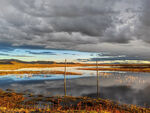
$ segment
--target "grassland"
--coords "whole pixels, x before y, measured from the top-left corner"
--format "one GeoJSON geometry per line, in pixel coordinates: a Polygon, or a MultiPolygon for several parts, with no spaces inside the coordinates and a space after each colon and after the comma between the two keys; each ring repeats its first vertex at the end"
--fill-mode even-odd
{"type": "MultiPolygon", "coordinates": [[[[11,62],[11,64],[0,64],[0,70],[4,70],[2,71],[0,71],[0,75],[16,74],[64,74],[64,71],[15,71],[16,69],[27,68],[44,68],[59,67],[63,67],[66,65],[64,64],[31,64],[23,63],[15,62],[11,62]],[[7,71],[8,70],[10,71],[7,71]]],[[[73,72],[66,72],[66,75],[81,75],[81,73],[73,72]]],[[[82,64],[67,64],[67,67],[72,67],[79,66],[82,64]]]]}
{"type": "MultiPolygon", "coordinates": [[[[64,64],[55,64],[57,63],[51,64],[37,64],[39,63],[36,64],[22,63],[12,61],[11,64],[0,64],[0,70],[14,70],[24,68],[44,68],[59,67],[63,67],[66,65],[64,64]]],[[[81,64],[78,63],[74,64],[67,64],[67,67],[71,67],[84,66],[88,66],[88,64],[81,64]]]]}
{"type": "MultiPolygon", "coordinates": [[[[0,71],[0,75],[4,75],[13,74],[64,74],[64,71],[0,71]]],[[[66,75],[83,75],[81,73],[73,72],[66,72],[66,75]]]]}
{"type": "MultiPolygon", "coordinates": [[[[9,64],[0,64],[0,70],[4,70],[2,71],[0,71],[0,75],[15,74],[64,74],[64,72],[62,71],[15,71],[16,69],[27,68],[46,68],[59,67],[63,67],[66,65],[62,63],[63,64],[52,63],[54,64],[40,64],[36,63],[34,64],[26,63],[22,63],[13,61],[9,64]],[[7,71],[8,70],[10,71],[7,71]]],[[[99,67],[98,70],[105,71],[123,71],[140,72],[150,72],[150,64],[98,64],[99,67]],[[104,68],[100,67],[102,66],[106,68],[104,68]],[[108,66],[110,67],[107,67],[108,66]]],[[[67,64],[67,67],[74,67],[87,66],[86,68],[77,68],[80,70],[97,70],[97,68],[89,67],[88,66],[96,66],[96,64],[85,64],[77,63],[73,63],[71,64],[67,64]]],[[[82,73],[72,72],[68,72],[65,74],[72,75],[82,75],[82,73]]]]}
{"type": "MultiPolygon", "coordinates": [[[[0,70],[14,70],[24,68],[47,68],[51,67],[49,68],[54,67],[63,67],[66,65],[62,63],[58,64],[60,63],[46,64],[40,64],[36,63],[34,64],[30,63],[32,64],[28,63],[22,63],[13,61],[9,64],[0,64],[0,70]]],[[[128,68],[132,69],[130,68],[137,69],[148,69],[146,70],[150,69],[150,64],[98,64],[98,66],[109,66],[114,68],[118,67],[119,68],[128,68]]],[[[87,66],[96,66],[96,64],[90,64],[86,63],[88,64],[78,63],[73,63],[71,64],[67,64],[67,67],[72,67],[87,66]]]]}
{"type": "Polygon", "coordinates": [[[129,67],[118,67],[104,68],[77,68],[80,70],[93,70],[91,71],[95,70],[96,72],[96,70],[105,71],[123,71],[136,72],[148,72],[149,73],[150,72],[150,68],[148,67],[131,67],[127,66],[129,67]]]}
{"type": "Polygon", "coordinates": [[[0,112],[7,113],[50,113],[150,113],[150,109],[149,108],[145,108],[139,107],[132,105],[122,105],[118,103],[107,100],[104,100],[99,98],[95,99],[86,97],[73,97],[69,96],[63,97],[45,97],[41,95],[34,95],[26,93],[27,94],[17,93],[13,92],[15,91],[10,90],[4,91],[0,90],[0,112]]]}

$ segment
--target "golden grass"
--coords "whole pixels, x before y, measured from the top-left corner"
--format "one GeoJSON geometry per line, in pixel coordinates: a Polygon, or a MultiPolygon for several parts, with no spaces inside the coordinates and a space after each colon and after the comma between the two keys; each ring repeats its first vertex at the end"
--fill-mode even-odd
{"type": "MultiPolygon", "coordinates": [[[[19,63],[14,61],[10,63],[13,63],[11,64],[0,64],[0,70],[11,70],[13,71],[0,71],[0,75],[15,74],[64,74],[64,72],[62,71],[14,71],[14,70],[24,68],[44,68],[59,67],[63,67],[66,65],[64,64],[55,64],[57,63],[53,64],[35,64],[19,63]]],[[[99,66],[112,66],[109,68],[98,68],[98,70],[104,71],[123,71],[140,72],[150,72],[150,64],[99,64],[99,66]]],[[[94,64],[83,64],[77,63],[75,64],[67,64],[67,67],[74,67],[87,66],[87,68],[77,68],[80,70],[97,70],[96,68],[88,68],[88,66],[97,66],[94,64]]],[[[67,75],[82,75],[81,73],[73,72],[67,72],[67,75]]]]}
{"type": "MultiPolygon", "coordinates": [[[[99,68],[99,70],[103,70],[116,71],[127,71],[142,72],[150,72],[150,64],[98,64],[98,66],[111,66],[111,68],[99,68]]],[[[13,64],[0,64],[0,70],[14,70],[24,68],[44,68],[59,67],[63,67],[66,65],[64,64],[55,64],[57,63],[51,64],[37,64],[21,63],[13,61],[11,63],[13,64]]],[[[73,64],[67,64],[67,67],[72,67],[87,66],[96,66],[96,64],[86,64],[77,63],[73,64]]],[[[81,68],[79,69],[86,70],[95,70],[95,68],[81,68]]]]}
{"type": "MultiPolygon", "coordinates": [[[[126,68],[123,67],[121,68],[98,68],[99,69],[97,70],[104,71],[124,71],[137,72],[150,72],[150,68],[130,68],[124,67],[126,68]]],[[[77,68],[80,70],[92,70],[96,71],[97,69],[97,68],[77,68]]]]}
{"type": "MultiPolygon", "coordinates": [[[[14,70],[24,68],[43,68],[58,67],[63,67],[66,65],[64,64],[29,64],[25,63],[11,62],[13,64],[0,64],[0,70],[14,70]]],[[[85,65],[85,66],[89,64],[82,64],[77,63],[75,64],[67,64],[67,67],[71,67],[84,66],[85,65]]]]}
{"type": "MultiPolygon", "coordinates": [[[[64,74],[64,71],[0,71],[0,75],[4,75],[13,74],[64,74]]],[[[81,73],[73,72],[66,72],[66,75],[83,75],[81,73]]]]}
{"type": "Polygon", "coordinates": [[[150,113],[150,109],[148,108],[139,107],[132,105],[121,105],[118,103],[107,100],[99,99],[101,98],[95,99],[94,99],[86,97],[74,97],[70,96],[60,97],[45,97],[41,95],[37,96],[33,95],[28,96],[20,93],[11,92],[11,90],[8,90],[7,92],[0,90],[0,113],[19,113],[17,112],[24,113],[48,113],[150,113]],[[42,103],[42,104],[39,103],[43,102],[42,103]]]}

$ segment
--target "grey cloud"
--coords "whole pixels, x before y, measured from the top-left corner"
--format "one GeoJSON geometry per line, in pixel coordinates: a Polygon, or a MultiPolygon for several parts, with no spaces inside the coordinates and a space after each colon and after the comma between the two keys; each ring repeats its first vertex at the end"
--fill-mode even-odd
{"type": "Polygon", "coordinates": [[[58,0],[60,1],[54,0],[49,0],[51,1],[45,0],[46,1],[38,0],[27,0],[29,1],[23,0],[20,1],[16,0],[11,0],[11,2],[15,7],[16,8],[30,15],[33,15],[39,17],[73,17],[77,17],[89,15],[101,15],[99,14],[105,15],[105,13],[114,13],[110,8],[114,3],[114,1],[108,0],[107,1],[107,2],[103,0],[95,0],[91,1],[89,0],[85,1],[79,0],[71,0],[73,1],[67,0],[58,0]],[[104,7],[107,6],[109,7],[104,7]]]}
{"type": "MultiPolygon", "coordinates": [[[[7,22],[7,28],[4,32],[3,30],[1,35],[6,35],[4,41],[7,37],[8,40],[14,38],[17,40],[13,42],[11,42],[15,45],[25,45],[25,43],[18,43],[22,41],[23,42],[27,42],[25,41],[31,40],[32,44],[37,43],[34,45],[41,45],[37,42],[37,40],[42,41],[42,37],[45,37],[43,43],[48,39],[48,40],[52,40],[52,42],[56,40],[58,34],[65,32],[67,33],[63,36],[60,37],[62,37],[59,41],[64,39],[64,41],[70,39],[71,39],[72,35],[68,38],[68,33],[73,33],[77,32],[82,35],[80,36],[81,38],[83,33],[85,36],[83,34],[83,39],[82,41],[82,37],[79,42],[84,43],[91,41],[92,44],[92,41],[93,37],[90,37],[90,39],[86,39],[87,36],[99,36],[95,38],[99,39],[98,38],[98,37],[103,35],[103,33],[111,24],[113,20],[112,20],[111,16],[115,15],[115,12],[109,7],[116,3],[109,0],[106,3],[104,0],[98,1],[100,0],[95,0],[92,2],[88,0],[88,1],[84,2],[80,0],[76,1],[68,1],[70,0],[64,1],[65,0],[57,1],[52,0],[50,1],[44,1],[46,2],[39,0],[31,0],[27,1],[23,0],[18,1],[10,0],[10,4],[11,8],[7,8],[7,9],[4,15],[3,13],[3,17],[7,22]],[[47,16],[45,18],[45,12],[47,16]],[[12,11],[8,10],[10,9],[14,11],[12,11]],[[12,35],[11,37],[9,36],[12,35]]],[[[73,43],[78,43],[78,38],[76,42],[76,37],[74,37],[74,39],[70,41],[73,43]]]]}
{"type": "MultiPolygon", "coordinates": [[[[116,48],[120,48],[121,55],[126,48],[123,48],[125,44],[130,45],[134,43],[131,42],[140,40],[142,41],[149,42],[149,17],[149,0],[142,0],[144,1],[136,0],[85,0],[87,1],[79,0],[43,0],[9,0],[5,1],[5,2],[1,0],[2,3],[0,9],[0,42],[5,42],[12,44],[12,46],[37,46],[45,48],[64,49],[68,49],[84,51],[96,51],[98,52],[103,51],[118,52],[118,50],[113,50],[114,48],[110,48],[112,43],[116,45],[115,49],[116,48]],[[101,47],[98,45],[107,45],[110,47],[101,47]]],[[[150,49],[144,45],[139,45],[140,51],[144,50],[144,48],[150,49]]],[[[130,51],[126,53],[135,55],[134,50],[130,51]]],[[[135,49],[137,45],[133,45],[135,49]]],[[[150,54],[145,54],[149,56],[150,54]]],[[[129,46],[127,48],[130,49],[129,46]]],[[[138,54],[141,55],[141,53],[138,54]]]]}
{"type": "Polygon", "coordinates": [[[143,0],[142,8],[143,14],[142,12],[139,16],[139,21],[136,26],[136,28],[137,28],[135,32],[137,36],[139,39],[144,41],[148,43],[150,43],[150,37],[149,39],[150,34],[149,30],[150,32],[150,19],[149,21],[150,15],[150,8],[149,10],[150,5],[150,1],[148,0],[143,0]]]}

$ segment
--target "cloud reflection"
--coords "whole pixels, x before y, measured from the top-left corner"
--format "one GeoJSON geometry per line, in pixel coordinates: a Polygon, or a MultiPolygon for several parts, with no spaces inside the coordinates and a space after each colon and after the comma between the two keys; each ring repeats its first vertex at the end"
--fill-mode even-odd
{"type": "MultiPolygon", "coordinates": [[[[150,88],[150,84],[141,89],[137,89],[130,86],[124,85],[119,85],[121,84],[116,85],[111,84],[110,86],[104,86],[100,84],[101,85],[100,90],[100,97],[104,99],[108,99],[121,102],[122,103],[130,104],[134,104],[144,106],[145,103],[150,105],[150,96],[149,98],[150,93],[149,88],[150,88]]],[[[63,80],[47,80],[39,81],[41,80],[37,80],[35,81],[25,81],[12,83],[5,85],[3,85],[3,89],[5,89],[9,88],[14,89],[19,92],[22,92],[27,91],[34,94],[42,94],[46,96],[53,96],[60,95],[60,96],[64,95],[63,80]]],[[[96,97],[96,77],[94,76],[92,77],[87,77],[72,79],[67,80],[67,94],[73,96],[83,96],[96,97]]],[[[102,80],[99,82],[103,83],[104,81],[102,80]]]]}

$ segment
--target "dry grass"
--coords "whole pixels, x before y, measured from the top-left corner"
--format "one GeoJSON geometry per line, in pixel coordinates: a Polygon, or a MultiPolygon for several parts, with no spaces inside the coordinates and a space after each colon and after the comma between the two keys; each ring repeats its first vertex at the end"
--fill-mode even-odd
{"type": "MultiPolygon", "coordinates": [[[[99,69],[97,70],[104,71],[124,71],[137,72],[148,72],[149,73],[150,72],[150,68],[146,68],[134,67],[130,68],[132,67],[121,67],[117,68],[113,67],[114,68],[98,68],[99,69]]],[[[97,69],[97,68],[77,68],[80,70],[89,70],[96,71],[97,69]]]]}
{"type": "MultiPolygon", "coordinates": [[[[111,68],[99,68],[99,70],[117,71],[126,71],[141,72],[150,72],[150,64],[98,64],[98,66],[111,66],[111,68]]],[[[24,68],[44,68],[59,67],[63,67],[66,65],[64,64],[55,64],[57,63],[51,64],[35,64],[21,63],[13,61],[11,63],[13,64],[0,64],[0,70],[14,70],[24,68]]],[[[96,64],[86,64],[77,63],[73,64],[67,64],[67,67],[72,67],[87,66],[96,66],[96,64]]],[[[80,68],[78,69],[85,70],[96,70],[96,68],[80,68]]]]}
{"type": "MultiPolygon", "coordinates": [[[[66,65],[64,64],[29,64],[25,63],[11,62],[13,64],[0,64],[0,70],[14,70],[24,68],[43,68],[58,67],[63,67],[66,65]]],[[[75,64],[67,64],[67,67],[71,67],[84,66],[85,65],[86,66],[87,65],[88,67],[88,64],[81,64],[77,63],[75,64]]]]}
{"type": "MultiPolygon", "coordinates": [[[[4,75],[13,74],[64,74],[64,71],[0,71],[0,75],[4,75]]],[[[66,75],[83,75],[81,73],[73,72],[66,72],[66,75]]]]}
{"type": "Polygon", "coordinates": [[[145,108],[139,107],[132,105],[119,105],[119,103],[114,102],[107,100],[99,99],[101,98],[95,99],[84,97],[73,97],[69,96],[63,97],[45,97],[41,95],[36,96],[31,94],[27,96],[27,93],[26,95],[19,93],[11,92],[11,90],[8,90],[7,92],[0,90],[0,112],[7,113],[19,113],[17,112],[24,113],[61,113],[59,112],[64,113],[150,113],[150,109],[149,108],[145,108]]]}

